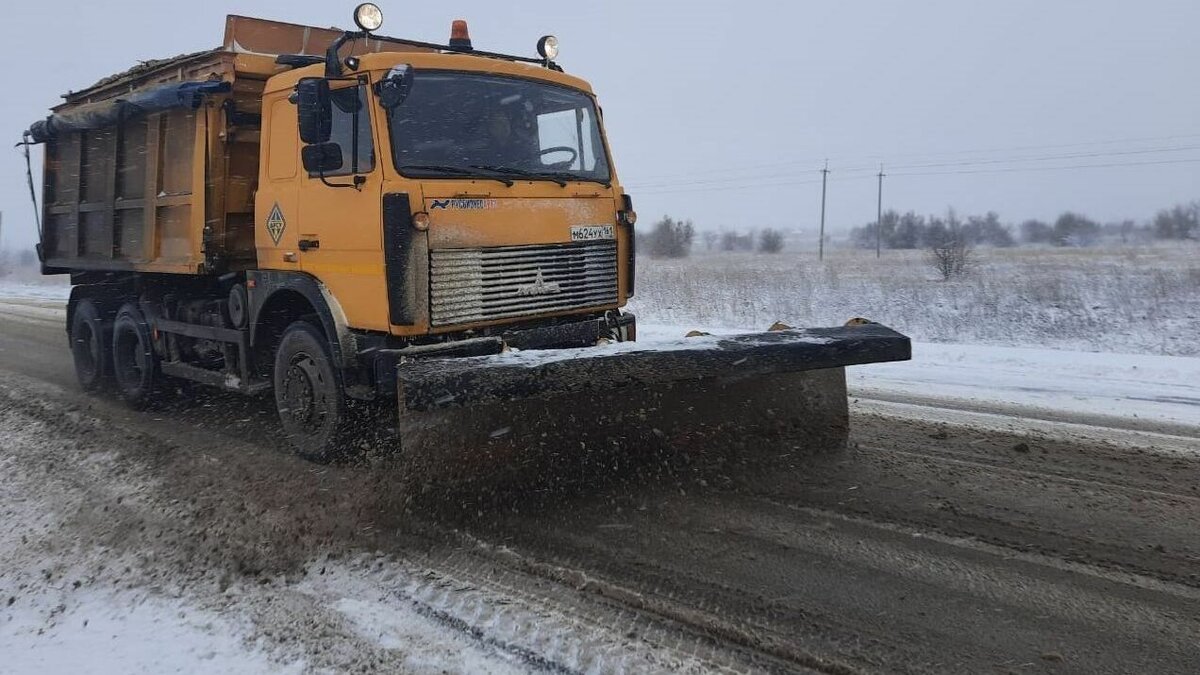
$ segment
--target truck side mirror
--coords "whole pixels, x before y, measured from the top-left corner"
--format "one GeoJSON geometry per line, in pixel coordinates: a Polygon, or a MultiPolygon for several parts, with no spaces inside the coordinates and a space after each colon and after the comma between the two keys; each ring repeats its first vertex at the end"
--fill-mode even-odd
{"type": "Polygon", "coordinates": [[[374,90],[379,99],[381,106],[386,110],[390,110],[401,105],[408,96],[412,88],[413,72],[412,67],[404,63],[395,67],[381,80],[375,83],[374,90]]]}
{"type": "Polygon", "coordinates": [[[343,158],[341,146],[334,142],[323,142],[303,146],[302,151],[302,163],[305,169],[309,174],[322,175],[340,170],[343,166],[343,158]]]}
{"type": "Polygon", "coordinates": [[[332,131],[332,106],[328,79],[320,78],[302,78],[297,85],[297,100],[300,138],[304,144],[323,144],[329,141],[332,131]]]}

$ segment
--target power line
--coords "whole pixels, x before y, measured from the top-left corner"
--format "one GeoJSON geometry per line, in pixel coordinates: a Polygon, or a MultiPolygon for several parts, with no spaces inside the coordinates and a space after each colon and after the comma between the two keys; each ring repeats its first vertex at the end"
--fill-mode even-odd
{"type": "Polygon", "coordinates": [[[904,169],[913,168],[931,168],[951,166],[967,166],[991,164],[1033,162],[1040,161],[1051,161],[1059,159],[1074,159],[1152,154],[1190,151],[1200,149],[1200,145],[1187,146],[1093,153],[1074,153],[1070,154],[999,159],[977,160],[958,162],[900,165],[896,168],[904,169]]]}
{"type": "MultiPolygon", "coordinates": [[[[763,181],[757,181],[731,184],[727,181],[715,181],[713,186],[684,186],[677,188],[654,189],[646,190],[638,189],[638,195],[674,194],[678,193],[709,192],[747,190],[776,187],[785,187],[818,184],[822,182],[820,178],[807,180],[763,181]]],[[[875,177],[869,174],[864,176],[842,177],[831,177],[829,181],[843,181],[867,179],[875,177]]]]}
{"type": "Polygon", "coordinates": [[[1014,167],[990,169],[980,169],[956,171],[922,172],[896,173],[891,176],[925,176],[971,174],[1050,171],[1097,168],[1128,167],[1200,163],[1200,158],[1192,158],[1188,159],[1165,160],[1134,162],[1123,162],[1071,165],[1052,167],[1014,167]]]}
{"type": "MultiPolygon", "coordinates": [[[[1033,172],[1101,168],[1133,167],[1200,163],[1200,158],[1127,162],[1099,163],[1044,167],[1010,167],[946,171],[906,172],[886,174],[893,177],[916,177],[925,176],[1033,172]]],[[[822,183],[822,178],[809,180],[763,181],[730,184],[730,181],[705,181],[715,183],[711,186],[684,186],[677,188],[638,190],[641,195],[654,195],[703,192],[730,192],[789,186],[797,186],[822,183]]],[[[827,180],[838,182],[857,180],[874,179],[876,175],[868,174],[855,176],[835,176],[827,180]]]]}
{"type": "MultiPolygon", "coordinates": [[[[953,166],[968,166],[1049,161],[1072,159],[1127,156],[1183,152],[1200,149],[1200,145],[1182,146],[1103,152],[1075,153],[971,160],[920,164],[907,164],[893,165],[895,169],[935,168],[953,166]]],[[[702,180],[690,180],[684,179],[654,183],[634,183],[630,185],[631,189],[639,189],[682,186],[717,185],[726,183],[731,179],[727,177],[702,180]]],[[[773,173],[762,176],[766,178],[786,178],[801,177],[813,173],[813,171],[805,171],[797,174],[785,174],[773,173]]],[[[842,173],[851,173],[874,171],[874,166],[839,168],[842,173]]],[[[740,181],[753,180],[758,176],[737,176],[732,179],[740,181]]]]}
{"type": "MultiPolygon", "coordinates": [[[[866,162],[883,160],[893,162],[965,155],[1075,148],[1082,148],[1090,146],[1107,146],[1134,143],[1142,143],[1176,141],[1186,139],[1200,139],[1200,134],[1178,134],[1166,136],[1115,139],[1069,143],[1017,146],[998,148],[988,148],[940,151],[925,153],[895,153],[884,155],[853,155],[843,158],[844,161],[866,162]]],[[[823,158],[814,156],[794,159],[782,162],[717,167],[680,173],[662,174],[651,174],[645,178],[652,181],[680,176],[727,175],[731,173],[816,164],[823,158]]],[[[861,170],[875,170],[873,165],[861,170]]]]}

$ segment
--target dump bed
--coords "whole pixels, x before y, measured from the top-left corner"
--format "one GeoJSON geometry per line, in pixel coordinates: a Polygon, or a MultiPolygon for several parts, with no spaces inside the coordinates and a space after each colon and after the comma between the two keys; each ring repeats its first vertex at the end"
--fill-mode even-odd
{"type": "MultiPolygon", "coordinates": [[[[46,143],[43,194],[44,227],[42,253],[47,273],[99,270],[216,274],[254,267],[254,199],[258,176],[262,92],[266,79],[285,68],[274,63],[279,54],[320,55],[343,32],[230,15],[222,47],[143,64],[64,97],[66,101],[31,129],[34,141],[46,143]]],[[[342,55],[412,48],[370,40],[359,40],[342,55]]]]}

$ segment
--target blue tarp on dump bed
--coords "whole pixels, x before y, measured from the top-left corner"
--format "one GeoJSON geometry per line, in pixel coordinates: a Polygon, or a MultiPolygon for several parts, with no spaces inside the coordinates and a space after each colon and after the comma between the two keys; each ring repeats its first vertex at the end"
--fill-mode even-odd
{"type": "Polygon", "coordinates": [[[198,109],[204,96],[232,91],[230,83],[223,81],[173,83],[145,89],[116,99],[83,105],[75,108],[51,115],[32,124],[28,132],[30,140],[35,143],[43,143],[63,133],[114,127],[121,121],[157,112],[178,108],[198,109]]]}

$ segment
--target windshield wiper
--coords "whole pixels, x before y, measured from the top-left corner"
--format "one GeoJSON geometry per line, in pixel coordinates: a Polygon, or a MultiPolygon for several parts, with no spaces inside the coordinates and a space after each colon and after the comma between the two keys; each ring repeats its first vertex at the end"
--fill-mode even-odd
{"type": "Polygon", "coordinates": [[[547,179],[552,181],[563,187],[567,184],[565,179],[561,175],[535,172],[508,166],[498,165],[471,165],[472,168],[537,179],[547,179]]]}
{"type": "Polygon", "coordinates": [[[541,179],[554,181],[561,186],[565,186],[568,181],[592,182],[597,183],[607,188],[611,188],[611,181],[583,176],[572,172],[557,171],[537,172],[507,166],[485,165],[470,165],[475,168],[527,177],[533,179],[541,179]]]}
{"type": "Polygon", "coordinates": [[[447,165],[405,165],[398,168],[400,172],[409,171],[413,171],[437,173],[452,175],[489,179],[498,181],[510,187],[515,183],[511,180],[502,176],[483,174],[471,169],[477,169],[482,168],[486,170],[491,170],[484,167],[473,167],[469,168],[447,165]]]}
{"type": "Polygon", "coordinates": [[[611,188],[611,181],[595,178],[583,176],[570,172],[545,172],[536,175],[573,181],[590,182],[597,183],[606,188],[611,188]]]}

